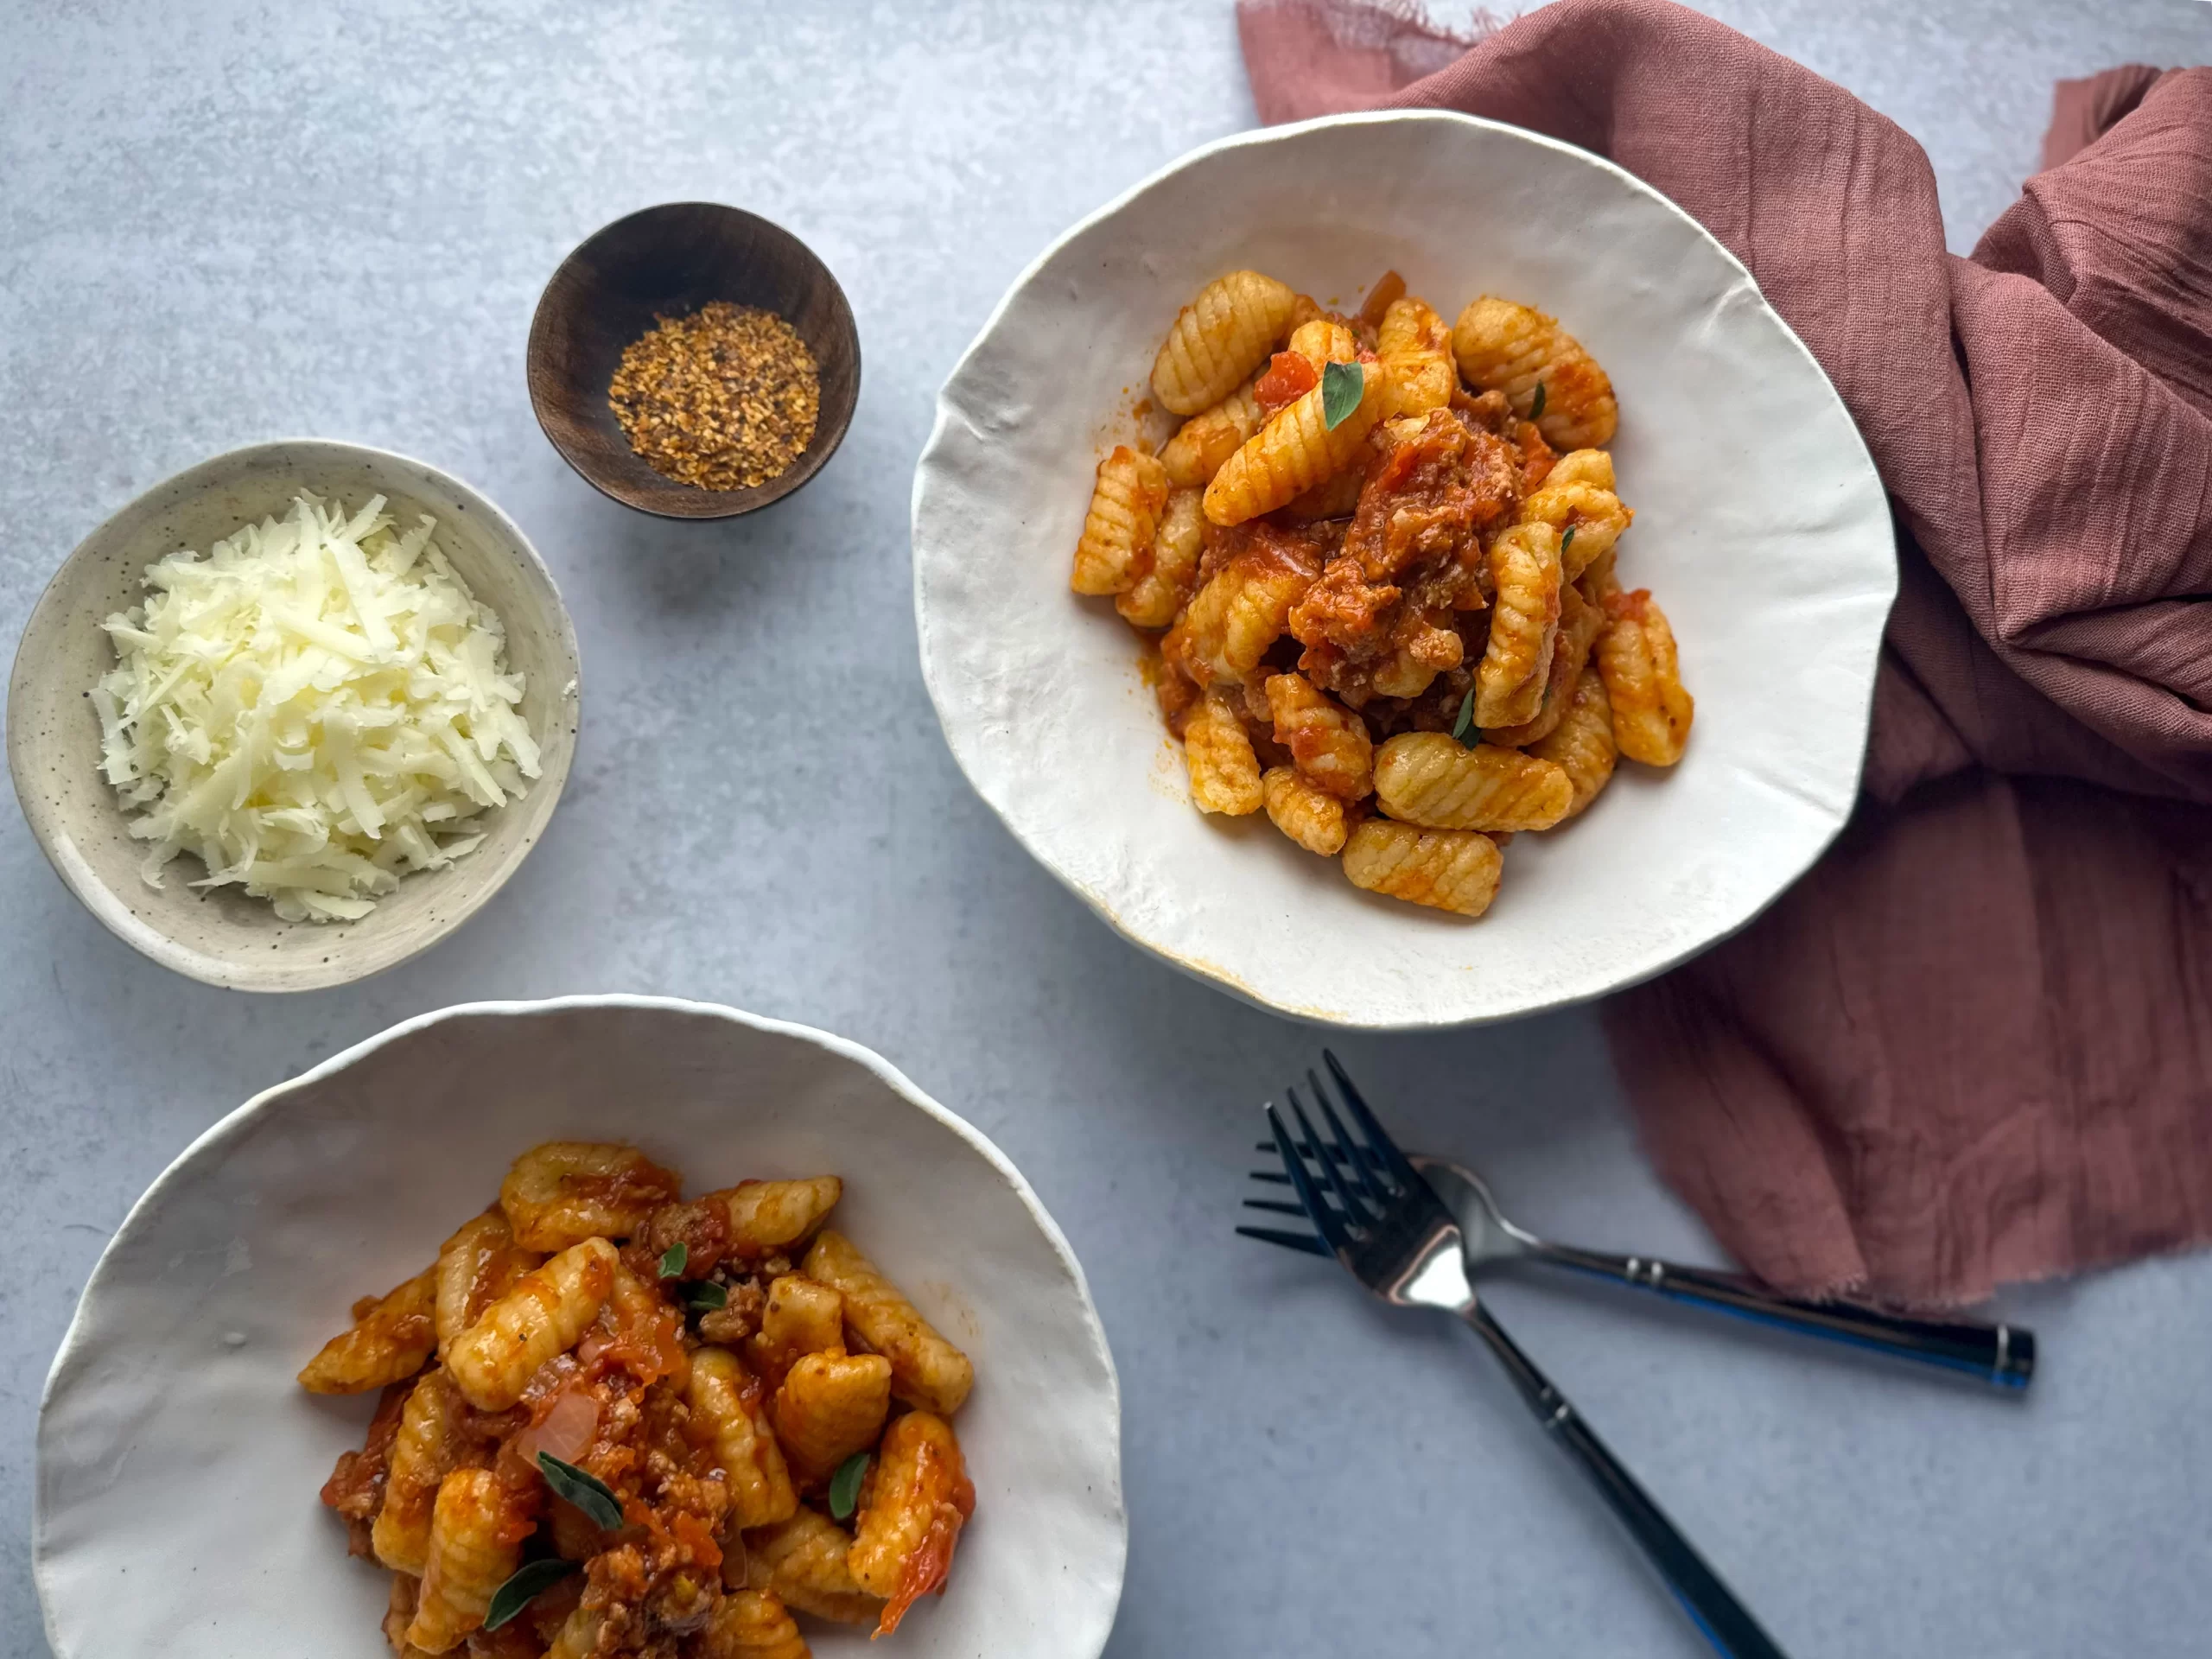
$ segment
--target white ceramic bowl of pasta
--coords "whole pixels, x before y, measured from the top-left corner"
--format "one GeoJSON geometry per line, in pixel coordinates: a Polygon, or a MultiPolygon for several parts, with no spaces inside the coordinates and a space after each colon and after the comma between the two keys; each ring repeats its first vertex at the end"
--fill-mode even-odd
{"type": "Polygon", "coordinates": [[[1744,925],[1813,862],[1849,816],[1863,755],[1879,639],[1897,584],[1893,537],[1884,493],[1861,439],[1827,378],[1736,260],[1680,209],[1610,162],[1525,131],[1445,111],[1406,111],[1334,118],[1231,137],[1190,155],[1070,230],[1018,279],[947,382],[916,476],[912,529],[924,675],[954,753],[975,786],[1031,853],[1128,938],[1249,1001],[1317,1022],[1371,1028],[1435,1028],[1502,1020],[1592,998],[1660,972],[1744,925]],[[1580,820],[1509,848],[1502,893],[1475,922],[1361,892],[1265,820],[1202,817],[1141,674],[1139,640],[1105,601],[1071,595],[1067,577],[1098,457],[1137,430],[1130,404],[1177,309],[1207,280],[1249,266],[1348,308],[1386,267],[1449,318],[1475,296],[1493,292],[1554,313],[1610,372],[1622,412],[1612,457],[1637,522],[1620,544],[1624,582],[1651,588],[1670,618],[1698,714],[1686,757],[1666,774],[1627,766],[1580,820]]]}
{"type": "Polygon", "coordinates": [[[60,1659],[159,1653],[181,1659],[232,1659],[242,1654],[382,1655],[386,1574],[346,1555],[343,1530],[316,1499],[337,1453],[359,1444],[375,1396],[311,1397],[294,1374],[346,1319],[348,1301],[416,1273],[455,1224],[482,1209],[515,1154],[550,1137],[629,1141],[681,1172],[693,1190],[746,1177],[842,1175],[839,1224],[976,1362],[976,1385],[957,1421],[979,1498],[945,1597],[919,1604],[894,1637],[871,1649],[864,1632],[817,1625],[809,1633],[817,1656],[901,1653],[917,1659],[1092,1659],[1104,1645],[1119,1597],[1125,1554],[1116,1380],[1102,1328],[1066,1242],[1021,1177],[988,1141],[868,1051],[825,1033],[699,1003],[613,996],[456,1007],[408,1021],[253,1099],[188,1147],[137,1204],[102,1256],[54,1363],[41,1412],[34,1556],[49,1642],[60,1659]]]}

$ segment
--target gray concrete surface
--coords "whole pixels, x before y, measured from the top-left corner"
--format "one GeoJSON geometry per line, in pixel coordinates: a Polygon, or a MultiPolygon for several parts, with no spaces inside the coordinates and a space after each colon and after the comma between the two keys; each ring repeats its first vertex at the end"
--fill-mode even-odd
{"type": "MultiPolygon", "coordinates": [[[[10,1173],[0,1298],[0,1651],[43,1655],[27,1559],[35,1408],[47,1364],[99,1249],[134,1197],[194,1134],[252,1092],[407,1014],[461,1000],[621,988],[708,997],[830,1027],[874,1046],[1001,1141],[1054,1209],[1089,1268],[1123,1377],[1132,1557],[1114,1654],[1686,1656],[1701,1650],[1470,1342],[1371,1309],[1325,1272],[1230,1236],[1256,1100],[1312,1054],[1314,1034],[1240,1006],[1126,949],[1021,854],[965,787],[942,745],[917,671],[905,537],[909,479],[938,383],[1012,275],[1064,225],[1185,149],[1253,119],[1223,1],[781,7],[693,0],[313,5],[3,1],[0,42],[0,637],[12,639],[52,566],[86,530],[140,489],[223,447],[281,433],[350,437],[423,454],[477,482],[534,535],[573,606],[587,663],[587,724],[570,795],[535,859],[484,916],[423,961],[353,989],[283,1001],[221,994],[167,975],[102,932],[48,872],[12,809],[0,823],[0,1157],[10,1173]],[[650,524],[601,501],[543,443],[523,392],[524,334],[540,283],[582,235],[635,206],[693,195],[748,205],[799,231],[842,275],[864,332],[867,384],[847,446],[809,490],[770,515],[720,528],[650,524]]],[[[2200,1379],[2212,1368],[2212,1262],[2158,1262],[2003,1299],[2044,1336],[2044,1376],[2022,1405],[1589,1293],[1501,1290],[1501,1313],[1796,1654],[2202,1655],[2212,1622],[2201,1491],[2212,1469],[2200,1379]]],[[[1929,143],[1962,249],[2032,164],[2054,75],[2212,55],[2212,10],[2196,3],[1834,4],[1831,0],[1727,0],[1713,10],[1859,92],[1929,143]]],[[[1347,1059],[1426,1145],[1478,1159],[1518,1213],[1567,1237],[1704,1258],[1712,1248],[1638,1158],[1592,1021],[1579,1014],[1465,1036],[1344,1042],[1347,1059]]]]}

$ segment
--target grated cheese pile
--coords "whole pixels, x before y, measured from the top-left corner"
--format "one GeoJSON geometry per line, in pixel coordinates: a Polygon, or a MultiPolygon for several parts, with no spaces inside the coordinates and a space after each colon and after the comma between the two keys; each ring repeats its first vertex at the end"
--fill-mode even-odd
{"type": "Polygon", "coordinates": [[[399,534],[378,495],[352,516],[302,493],[286,518],[246,526],[200,556],[174,552],[147,571],[148,602],[105,621],[119,661],[90,694],[103,725],[103,772],[134,817],[130,834],[155,844],[141,874],[152,887],[180,852],[197,855],[207,872],[194,887],[241,884],[288,921],[359,919],[409,871],[445,868],[480,844],[477,815],[520,796],[539,773],[538,748],[518,712],[524,678],[504,671],[504,629],[434,545],[431,518],[399,534]]]}

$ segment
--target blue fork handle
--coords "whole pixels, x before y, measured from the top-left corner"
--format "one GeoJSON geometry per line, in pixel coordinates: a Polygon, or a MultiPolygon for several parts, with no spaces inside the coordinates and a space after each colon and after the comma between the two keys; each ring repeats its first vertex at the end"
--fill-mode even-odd
{"type": "Polygon", "coordinates": [[[1537,1259],[1651,1292],[1673,1300],[1961,1374],[1999,1388],[2025,1389],[2033,1374],[2037,1350],[2032,1332],[2000,1324],[1916,1319],[1845,1301],[1815,1301],[1787,1297],[1735,1275],[1637,1257],[1614,1256],[1548,1243],[1530,1251],[1537,1259]]]}
{"type": "Polygon", "coordinates": [[[1609,1507],[1627,1529],[1700,1632],[1722,1659],[1788,1659],[1750,1613],[1579,1414],[1484,1308],[1475,1304],[1461,1316],[1489,1344],[1541,1426],[1573,1455],[1609,1507]]]}

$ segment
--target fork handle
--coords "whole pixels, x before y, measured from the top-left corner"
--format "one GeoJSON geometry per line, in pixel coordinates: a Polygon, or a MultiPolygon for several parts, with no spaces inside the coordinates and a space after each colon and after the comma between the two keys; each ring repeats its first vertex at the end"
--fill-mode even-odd
{"type": "Polygon", "coordinates": [[[1801,1300],[1775,1293],[1740,1276],[1639,1257],[1613,1256],[1565,1246],[1544,1245],[1534,1252],[1540,1259],[1690,1304],[1961,1374],[1999,1388],[2024,1390],[2032,1378],[2037,1347],[2032,1332],[2001,1324],[1915,1319],[1847,1301],[1801,1300]]]}
{"type": "Polygon", "coordinates": [[[1624,1523],[1699,1630],[1722,1659],[1787,1659],[1784,1654],[1569,1403],[1478,1303],[1464,1311],[1461,1317],[1487,1342],[1543,1427],[1573,1455],[1618,1518],[1624,1523]]]}

